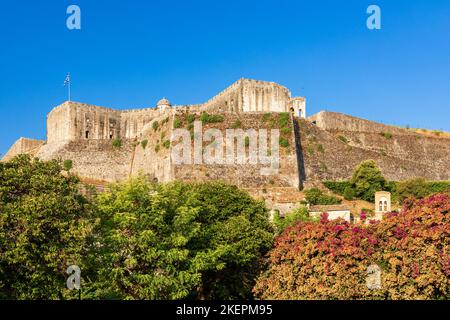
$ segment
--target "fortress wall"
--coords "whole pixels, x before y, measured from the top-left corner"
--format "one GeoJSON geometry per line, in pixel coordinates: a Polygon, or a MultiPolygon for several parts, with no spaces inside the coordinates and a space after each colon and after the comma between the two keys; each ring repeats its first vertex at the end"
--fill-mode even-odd
{"type": "Polygon", "coordinates": [[[123,111],[121,114],[121,137],[129,139],[132,139],[141,137],[144,127],[154,119],[160,115],[160,111],[154,108],[145,108],[147,109],[129,110],[123,111]]]}
{"type": "Polygon", "coordinates": [[[289,112],[291,95],[288,89],[276,83],[246,79],[241,79],[236,82],[203,105],[204,111],[215,112],[289,112]]]}
{"type": "Polygon", "coordinates": [[[71,109],[71,140],[100,139],[111,139],[120,138],[120,111],[86,104],[74,103],[74,105],[71,109]]]}
{"type": "Polygon", "coordinates": [[[173,123],[173,116],[165,113],[154,119],[143,129],[142,136],[137,141],[132,162],[131,174],[135,176],[141,173],[147,176],[152,181],[167,182],[172,180],[172,172],[170,154],[171,149],[164,146],[164,142],[170,139],[172,133],[173,123]],[[158,129],[155,131],[150,124],[154,121],[158,121],[158,129]],[[147,145],[143,148],[142,141],[146,141],[147,145]]]}
{"type": "Polygon", "coordinates": [[[354,168],[364,160],[372,159],[376,161],[386,179],[396,181],[410,179],[416,177],[422,177],[429,180],[450,180],[450,164],[447,160],[449,156],[445,154],[450,147],[450,139],[427,138],[423,137],[416,140],[415,135],[405,135],[395,136],[391,139],[387,139],[378,134],[370,133],[345,131],[348,144],[337,138],[344,133],[330,130],[324,130],[304,119],[297,119],[300,127],[301,146],[306,174],[306,185],[310,184],[315,181],[328,180],[346,180],[351,178],[354,168]],[[360,142],[356,142],[357,136],[360,142]]]}
{"type": "MultiPolygon", "coordinates": [[[[261,175],[261,169],[269,167],[269,164],[261,164],[259,160],[257,164],[238,164],[236,160],[234,164],[172,164],[173,172],[173,179],[190,182],[213,181],[217,180],[226,182],[237,185],[244,188],[255,189],[277,187],[298,188],[299,184],[299,179],[295,149],[294,136],[292,132],[287,135],[289,142],[289,148],[280,147],[280,168],[277,174],[265,175],[261,175]]],[[[277,128],[276,120],[266,122],[262,121],[263,113],[248,114],[220,113],[224,118],[223,122],[203,125],[202,129],[203,134],[210,128],[219,129],[222,133],[224,141],[226,136],[226,129],[231,129],[238,118],[242,124],[238,127],[243,130],[254,129],[258,131],[264,129],[268,131],[267,145],[270,146],[270,130],[277,128]]],[[[213,142],[204,141],[203,146],[205,147],[213,142]]],[[[226,149],[224,145],[223,155],[226,155],[226,149]]],[[[194,145],[192,140],[191,149],[193,151],[194,145]]],[[[271,115],[276,118],[278,114],[271,115]]],[[[185,120],[182,124],[186,125],[185,120]]]]}
{"type": "Polygon", "coordinates": [[[22,138],[18,139],[3,158],[2,161],[6,161],[10,160],[16,156],[20,154],[29,154],[34,155],[38,152],[40,148],[45,142],[42,140],[37,140],[20,137],[22,138]]]}
{"type": "Polygon", "coordinates": [[[375,151],[379,153],[390,155],[432,167],[440,167],[443,175],[450,176],[448,165],[450,164],[450,139],[442,137],[434,137],[426,135],[416,134],[398,134],[394,133],[391,137],[386,137],[378,133],[372,132],[359,132],[339,130],[332,130],[330,131],[335,137],[343,136],[349,141],[349,145],[375,151]]]}
{"type": "Polygon", "coordinates": [[[270,82],[248,80],[243,82],[243,107],[241,111],[248,112],[289,112],[290,104],[291,95],[288,89],[280,85],[270,82]]]}
{"type": "Polygon", "coordinates": [[[308,120],[315,123],[318,127],[327,130],[340,130],[360,132],[373,132],[377,133],[386,132],[400,134],[411,134],[408,130],[378,123],[363,119],[358,118],[343,114],[334,112],[322,111],[309,117],[308,116],[308,120]]]}
{"type": "Polygon", "coordinates": [[[112,140],[81,140],[77,141],[70,141],[54,155],[50,158],[59,158],[63,160],[70,159],[73,165],[71,171],[83,178],[87,178],[109,182],[113,182],[126,180],[129,176],[131,164],[133,146],[131,141],[126,140],[122,141],[122,146],[119,148],[112,147],[112,140]]]}
{"type": "Polygon", "coordinates": [[[112,139],[120,137],[120,111],[91,105],[74,102],[66,102],[61,105],[53,109],[49,114],[47,118],[47,139],[48,143],[53,143],[63,141],[69,141],[91,139],[112,139]]]}
{"type": "Polygon", "coordinates": [[[66,102],[54,108],[47,116],[47,143],[54,143],[60,141],[67,141],[71,139],[70,113],[70,109],[69,102],[66,102]]]}

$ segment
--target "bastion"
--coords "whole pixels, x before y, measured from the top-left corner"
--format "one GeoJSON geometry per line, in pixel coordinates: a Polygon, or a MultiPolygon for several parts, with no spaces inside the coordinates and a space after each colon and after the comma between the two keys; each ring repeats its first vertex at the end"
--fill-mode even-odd
{"type": "MultiPolygon", "coordinates": [[[[307,118],[306,113],[306,99],[302,97],[293,97],[287,88],[276,83],[249,79],[240,79],[206,102],[194,105],[173,105],[164,97],[156,105],[138,109],[118,110],[71,101],[67,101],[52,109],[47,116],[47,141],[21,138],[14,144],[1,161],[7,161],[19,154],[29,154],[44,160],[57,159],[72,160],[73,165],[71,170],[83,180],[98,184],[121,181],[140,174],[146,175],[151,181],[166,182],[175,180],[186,181],[222,180],[246,189],[253,195],[269,202],[274,207],[289,208],[300,200],[299,191],[304,187],[315,186],[324,180],[342,180],[350,177],[354,168],[363,160],[372,159],[376,161],[385,177],[390,180],[401,180],[416,177],[422,177],[429,180],[450,180],[450,140],[447,135],[438,136],[426,135],[411,130],[385,125],[339,113],[322,111],[307,118]],[[275,175],[261,175],[263,164],[250,162],[250,156],[243,162],[230,163],[205,163],[175,164],[170,154],[177,143],[171,139],[175,129],[187,129],[194,136],[192,120],[201,121],[204,114],[217,116],[213,121],[203,121],[202,133],[214,128],[224,133],[231,128],[241,130],[242,139],[252,131],[279,130],[279,168],[275,175]]],[[[268,134],[267,141],[259,140],[258,144],[272,142],[268,134]]]]}

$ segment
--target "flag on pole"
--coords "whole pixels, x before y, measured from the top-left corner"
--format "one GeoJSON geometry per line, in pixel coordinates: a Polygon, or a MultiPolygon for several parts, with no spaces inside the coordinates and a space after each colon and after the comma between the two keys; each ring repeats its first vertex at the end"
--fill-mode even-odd
{"type": "Polygon", "coordinates": [[[69,83],[70,85],[70,79],[71,81],[70,77],[70,73],[69,72],[66,76],[65,80],[64,81],[64,86],[68,85],[69,83]]]}
{"type": "Polygon", "coordinates": [[[66,77],[64,81],[64,86],[68,86],[68,101],[71,101],[71,93],[70,89],[71,81],[70,73],[67,73],[66,77]]]}

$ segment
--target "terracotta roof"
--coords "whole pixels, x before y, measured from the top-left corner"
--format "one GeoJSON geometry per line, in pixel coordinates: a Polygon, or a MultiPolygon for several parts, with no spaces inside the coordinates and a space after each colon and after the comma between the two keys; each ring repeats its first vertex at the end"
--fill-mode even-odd
{"type": "Polygon", "coordinates": [[[310,206],[309,211],[312,212],[319,212],[324,213],[322,212],[339,211],[350,211],[350,209],[348,206],[344,205],[312,205],[314,206],[310,206]]]}

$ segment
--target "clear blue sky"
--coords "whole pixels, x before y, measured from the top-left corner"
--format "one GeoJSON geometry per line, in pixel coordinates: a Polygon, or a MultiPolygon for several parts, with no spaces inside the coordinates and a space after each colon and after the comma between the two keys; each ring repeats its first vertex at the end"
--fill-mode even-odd
{"type": "Polygon", "coordinates": [[[352,0],[329,1],[243,0],[123,1],[115,0],[30,1],[2,0],[0,6],[0,153],[4,154],[19,136],[46,139],[46,114],[55,106],[66,100],[66,90],[62,85],[67,71],[72,72],[72,100],[121,109],[153,106],[164,95],[176,104],[202,103],[239,78],[246,77],[277,82],[288,87],[293,94],[307,97],[307,110],[310,115],[323,109],[345,113],[390,124],[450,130],[450,0],[411,1],[403,0],[378,1],[352,0]],[[371,4],[380,5],[382,12],[382,30],[372,32],[366,28],[366,8],[371,4]],[[75,3],[81,7],[82,30],[69,31],[66,27],[66,7],[75,3]]]}

